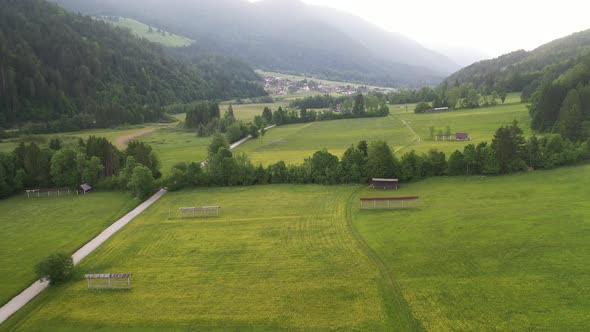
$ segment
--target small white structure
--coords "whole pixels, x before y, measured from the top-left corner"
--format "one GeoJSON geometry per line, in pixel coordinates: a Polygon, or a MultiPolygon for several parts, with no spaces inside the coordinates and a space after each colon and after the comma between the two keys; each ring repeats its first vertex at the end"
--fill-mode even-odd
{"type": "Polygon", "coordinates": [[[126,289],[131,288],[130,277],[131,279],[132,274],[127,273],[123,274],[114,274],[110,273],[108,274],[85,274],[85,278],[87,279],[88,289],[126,289]]]}
{"type": "Polygon", "coordinates": [[[197,217],[214,217],[219,216],[219,212],[220,206],[204,206],[202,207],[187,207],[179,208],[178,212],[181,218],[185,218],[190,217],[194,218],[197,217]]]}

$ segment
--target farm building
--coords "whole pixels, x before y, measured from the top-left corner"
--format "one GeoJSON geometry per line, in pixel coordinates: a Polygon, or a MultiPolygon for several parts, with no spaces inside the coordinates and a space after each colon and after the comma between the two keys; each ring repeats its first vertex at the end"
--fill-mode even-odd
{"type": "Polygon", "coordinates": [[[455,139],[458,141],[462,141],[471,140],[471,139],[468,134],[469,133],[456,133],[455,135],[455,139]]]}
{"type": "Polygon", "coordinates": [[[434,136],[436,142],[437,141],[468,141],[472,140],[468,133],[456,133],[454,134],[438,134],[434,136]]]}
{"type": "Polygon", "coordinates": [[[373,178],[369,181],[369,185],[371,188],[378,189],[395,190],[399,189],[399,180],[397,179],[381,178],[373,178]]]}

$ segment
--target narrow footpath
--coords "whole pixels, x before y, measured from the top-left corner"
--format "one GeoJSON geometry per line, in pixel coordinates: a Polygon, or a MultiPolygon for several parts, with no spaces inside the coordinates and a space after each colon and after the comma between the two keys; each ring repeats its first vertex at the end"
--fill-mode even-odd
{"type": "MultiPolygon", "coordinates": [[[[72,255],[73,260],[75,265],[90,254],[126,225],[168,192],[162,188],[161,190],[127,214],[114,223],[72,255]]],[[[5,321],[43,291],[49,286],[49,282],[39,280],[33,284],[0,308],[0,325],[5,321]]]]}
{"type": "Polygon", "coordinates": [[[405,125],[415,136],[414,140],[408,144],[396,151],[394,152],[397,153],[412,146],[417,143],[421,142],[421,138],[419,135],[410,124],[409,122],[400,118],[396,116],[391,116],[401,121],[403,125],[405,125]]]}

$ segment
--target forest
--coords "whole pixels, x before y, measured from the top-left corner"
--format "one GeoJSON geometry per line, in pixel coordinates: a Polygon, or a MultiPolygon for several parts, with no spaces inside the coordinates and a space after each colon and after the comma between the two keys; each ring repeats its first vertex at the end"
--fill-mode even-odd
{"type": "Polygon", "coordinates": [[[552,41],[529,52],[522,50],[515,51],[501,56],[495,59],[481,61],[462,69],[445,79],[446,84],[458,86],[467,83],[484,95],[489,94],[493,91],[522,92],[522,101],[528,101],[534,91],[540,87],[543,81],[556,77],[578,64],[581,58],[590,54],[590,30],[586,30],[552,41]]]}
{"type": "Polygon", "coordinates": [[[157,45],[133,36],[129,31],[114,27],[102,21],[67,12],[56,5],[40,0],[1,0],[0,23],[0,122],[4,128],[18,126],[33,132],[57,132],[161,120],[164,114],[163,106],[174,103],[219,98],[260,96],[265,94],[257,76],[249,67],[239,61],[214,55],[205,55],[197,59],[177,59],[157,45]]]}

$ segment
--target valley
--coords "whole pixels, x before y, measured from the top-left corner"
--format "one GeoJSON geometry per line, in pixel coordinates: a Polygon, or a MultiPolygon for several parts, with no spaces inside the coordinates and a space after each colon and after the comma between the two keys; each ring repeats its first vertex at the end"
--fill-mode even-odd
{"type": "Polygon", "coordinates": [[[223,0],[0,0],[0,331],[585,331],[590,329],[590,200],[590,33],[581,3],[573,13],[566,2],[550,7],[511,4],[512,13],[528,13],[510,21],[505,4],[406,3],[377,1],[223,0]],[[495,53],[495,57],[460,68],[452,59],[495,53]],[[421,45],[464,51],[450,57],[421,45]],[[560,25],[538,26],[561,18],[560,25]]]}

